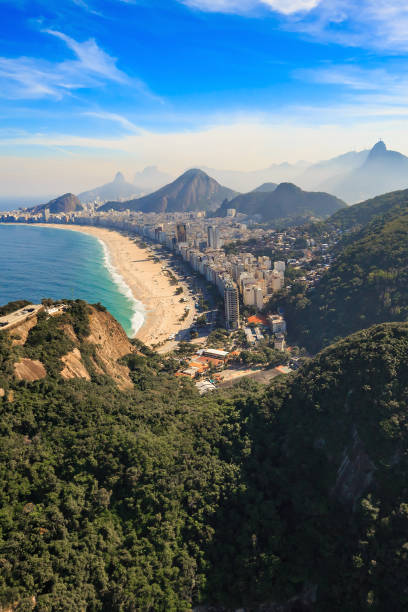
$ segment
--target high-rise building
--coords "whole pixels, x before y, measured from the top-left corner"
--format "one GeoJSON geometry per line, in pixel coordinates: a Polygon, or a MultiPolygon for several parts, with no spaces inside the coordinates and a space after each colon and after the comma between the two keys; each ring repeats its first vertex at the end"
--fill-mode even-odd
{"type": "Polygon", "coordinates": [[[225,313],[225,321],[227,329],[237,329],[239,326],[239,294],[238,289],[235,283],[231,281],[231,282],[225,285],[224,291],[225,313]]]}
{"type": "Polygon", "coordinates": [[[214,248],[214,230],[213,226],[208,226],[207,230],[208,238],[208,244],[209,248],[214,248]]]}
{"type": "Polygon", "coordinates": [[[177,240],[178,243],[183,243],[187,242],[187,229],[186,224],[179,223],[176,228],[176,232],[177,240]]]}

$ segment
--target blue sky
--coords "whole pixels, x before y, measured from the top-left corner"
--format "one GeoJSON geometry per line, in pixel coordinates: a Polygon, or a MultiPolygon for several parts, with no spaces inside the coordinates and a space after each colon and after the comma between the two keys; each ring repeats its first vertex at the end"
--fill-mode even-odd
{"type": "Polygon", "coordinates": [[[133,172],[153,163],[174,173],[194,165],[244,169],[262,168],[275,162],[305,159],[312,161],[371,146],[381,136],[391,146],[408,154],[406,93],[408,6],[400,0],[230,0],[4,0],[0,0],[0,154],[2,158],[0,173],[3,195],[14,193],[52,193],[67,190],[78,191],[107,180],[119,168],[131,179],[133,172]]]}

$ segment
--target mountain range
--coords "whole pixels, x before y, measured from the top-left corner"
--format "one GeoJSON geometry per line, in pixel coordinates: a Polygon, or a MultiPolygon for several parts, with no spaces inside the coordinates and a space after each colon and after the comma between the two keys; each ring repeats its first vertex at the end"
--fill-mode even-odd
{"type": "Polygon", "coordinates": [[[262,221],[272,221],[282,223],[286,220],[293,224],[311,217],[326,217],[341,208],[346,206],[344,202],[329,194],[316,192],[306,192],[295,185],[290,183],[282,183],[278,186],[268,183],[249,193],[239,195],[221,206],[217,214],[226,215],[227,208],[234,208],[239,212],[249,215],[258,215],[262,221]]]}
{"type": "Polygon", "coordinates": [[[197,169],[192,169],[187,171],[171,183],[146,196],[122,202],[107,202],[99,210],[123,210],[127,209],[141,211],[146,213],[153,212],[159,213],[164,212],[179,212],[201,210],[213,211],[218,208],[224,200],[232,199],[236,195],[234,191],[221,185],[202,171],[197,169]]]}
{"type": "Polygon", "coordinates": [[[330,193],[351,204],[388,192],[408,187],[408,158],[400,153],[388,150],[384,142],[380,141],[370,150],[352,151],[333,158],[313,164],[302,162],[295,164],[276,164],[262,170],[242,172],[234,171],[224,171],[204,168],[212,176],[223,183],[240,191],[249,192],[262,183],[271,183],[291,182],[306,190],[318,191],[330,193]]]}

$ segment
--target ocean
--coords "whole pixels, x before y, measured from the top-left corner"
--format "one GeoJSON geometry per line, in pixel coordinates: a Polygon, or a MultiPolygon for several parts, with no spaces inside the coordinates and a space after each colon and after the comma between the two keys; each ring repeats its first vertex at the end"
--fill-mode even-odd
{"type": "Polygon", "coordinates": [[[6,225],[0,225],[0,305],[16,300],[26,299],[38,304],[42,298],[63,299],[82,299],[92,303],[101,302],[123,326],[128,336],[133,337],[144,321],[144,309],[142,304],[136,300],[124,280],[112,265],[109,254],[104,244],[95,237],[75,231],[26,225],[6,225]]]}

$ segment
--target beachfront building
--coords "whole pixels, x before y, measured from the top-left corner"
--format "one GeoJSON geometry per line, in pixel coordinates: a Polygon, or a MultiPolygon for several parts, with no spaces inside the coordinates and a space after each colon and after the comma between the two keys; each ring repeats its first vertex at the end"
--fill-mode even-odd
{"type": "Polygon", "coordinates": [[[239,294],[238,289],[235,283],[232,280],[224,289],[225,317],[225,321],[227,329],[235,329],[239,328],[239,294]]]}
{"type": "Polygon", "coordinates": [[[178,223],[176,227],[176,231],[177,243],[186,243],[187,241],[187,227],[185,223],[178,223]]]}

